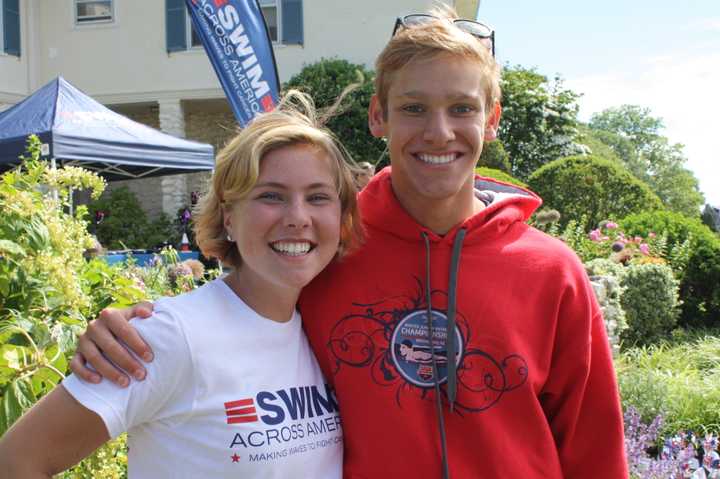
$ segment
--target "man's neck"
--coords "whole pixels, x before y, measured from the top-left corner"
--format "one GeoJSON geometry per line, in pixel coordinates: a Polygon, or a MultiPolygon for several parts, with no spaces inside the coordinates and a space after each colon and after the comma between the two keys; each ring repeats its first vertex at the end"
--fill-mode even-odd
{"type": "Polygon", "coordinates": [[[439,235],[444,235],[456,226],[485,208],[484,203],[474,196],[474,190],[470,190],[469,194],[459,195],[444,199],[430,199],[424,200],[418,197],[406,198],[395,193],[398,200],[407,213],[420,224],[439,235]]]}

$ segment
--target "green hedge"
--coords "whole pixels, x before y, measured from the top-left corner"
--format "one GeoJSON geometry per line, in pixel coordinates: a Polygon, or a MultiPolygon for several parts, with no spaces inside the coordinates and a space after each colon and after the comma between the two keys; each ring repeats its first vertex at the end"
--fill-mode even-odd
{"type": "Polygon", "coordinates": [[[697,219],[692,219],[678,213],[666,211],[654,211],[630,215],[620,221],[621,227],[630,235],[647,235],[651,232],[666,235],[668,252],[690,238],[690,250],[688,263],[681,278],[680,293],[682,300],[680,324],[684,326],[704,326],[711,327],[720,325],[720,241],[707,226],[697,219]]]}
{"type": "Polygon", "coordinates": [[[617,163],[592,156],[575,156],[556,160],[541,167],[530,176],[528,183],[529,188],[541,196],[547,207],[556,209],[562,214],[561,223],[565,225],[572,220],[583,223],[580,225],[588,231],[604,220],[624,217],[630,214],[648,210],[657,210],[662,208],[661,200],[652,192],[648,186],[636,178],[626,169],[617,163]]]}
{"type": "Polygon", "coordinates": [[[620,299],[621,306],[625,313],[628,327],[622,334],[622,339],[632,344],[650,344],[668,336],[677,324],[679,299],[678,298],[678,281],[674,278],[672,269],[665,264],[642,263],[628,265],[622,274],[620,283],[623,290],[620,299]]]}
{"type": "Polygon", "coordinates": [[[511,167],[508,154],[505,149],[503,143],[499,140],[493,140],[495,141],[485,142],[478,162],[478,167],[485,167],[500,170],[509,174],[511,167]]]}
{"type": "Polygon", "coordinates": [[[500,170],[492,168],[486,167],[479,167],[475,169],[476,174],[485,177],[493,178],[498,180],[504,182],[516,185],[527,189],[527,185],[523,182],[500,170]]]}
{"type": "Polygon", "coordinates": [[[284,89],[297,88],[305,91],[310,94],[319,108],[324,108],[332,105],[343,90],[349,85],[359,83],[359,87],[343,101],[343,113],[333,118],[327,125],[338,137],[351,154],[355,161],[367,161],[378,166],[386,144],[381,140],[372,136],[369,131],[367,112],[371,97],[374,92],[374,73],[363,66],[336,58],[334,59],[324,59],[306,66],[284,85],[284,89]]]}

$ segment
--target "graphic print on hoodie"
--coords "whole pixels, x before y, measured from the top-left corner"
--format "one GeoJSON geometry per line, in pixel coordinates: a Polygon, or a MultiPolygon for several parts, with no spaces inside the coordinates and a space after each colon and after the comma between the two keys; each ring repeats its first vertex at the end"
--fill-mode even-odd
{"type": "MultiPolygon", "coordinates": [[[[353,303],[351,312],[335,324],[329,337],[328,348],[336,366],[332,376],[338,375],[344,367],[364,368],[378,386],[395,387],[398,406],[408,392],[424,396],[435,384],[432,356],[434,352],[438,376],[437,382],[444,385],[448,380],[449,359],[447,349],[448,321],[447,308],[432,307],[432,346],[427,321],[427,305],[422,279],[414,278],[418,285],[413,296],[400,296],[366,304],[353,303]]],[[[503,352],[501,348],[483,349],[462,312],[458,312],[455,327],[455,354],[457,385],[463,399],[453,405],[461,412],[479,412],[493,406],[507,393],[521,386],[527,378],[527,363],[520,354],[503,352]]],[[[432,290],[431,305],[447,305],[448,291],[432,290]]]]}

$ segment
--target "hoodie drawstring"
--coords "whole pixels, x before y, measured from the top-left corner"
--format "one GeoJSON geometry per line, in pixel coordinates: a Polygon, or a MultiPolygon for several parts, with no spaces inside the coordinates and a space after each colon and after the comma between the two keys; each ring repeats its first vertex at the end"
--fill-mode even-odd
{"type": "Polygon", "coordinates": [[[455,332],[456,328],[457,279],[459,267],[462,244],[467,230],[461,228],[456,235],[453,245],[448,285],[447,331],[446,344],[446,350],[448,359],[447,374],[447,392],[450,411],[454,411],[454,405],[457,394],[457,345],[455,332]]]}
{"type": "MultiPolygon", "coordinates": [[[[466,233],[466,229],[459,229],[454,241],[450,268],[448,297],[446,346],[447,360],[447,392],[450,411],[453,411],[457,390],[457,366],[456,362],[457,346],[455,338],[456,320],[457,276],[462,245],[466,233]]],[[[440,391],[439,374],[433,341],[434,335],[432,314],[430,260],[430,243],[427,233],[422,232],[426,250],[426,288],[428,339],[430,344],[439,432],[441,441],[442,461],[442,479],[450,479],[448,454],[445,425],[440,391]]]]}

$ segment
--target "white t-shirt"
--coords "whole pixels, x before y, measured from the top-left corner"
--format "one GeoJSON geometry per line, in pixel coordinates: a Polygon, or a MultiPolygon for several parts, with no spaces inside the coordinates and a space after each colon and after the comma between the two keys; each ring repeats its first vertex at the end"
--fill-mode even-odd
{"type": "Polygon", "coordinates": [[[144,382],[131,381],[129,388],[120,388],[107,381],[96,385],[84,383],[71,374],[62,384],[79,402],[103,418],[111,438],[128,431],[129,473],[130,478],[289,478],[340,478],[342,474],[342,430],[335,395],[327,387],[301,326],[301,319],[297,311],[288,323],[278,323],[260,316],[251,309],[221,280],[216,280],[189,293],[156,301],[152,318],[132,322],[154,351],[156,359],[146,365],[148,373],[144,382]]]}

